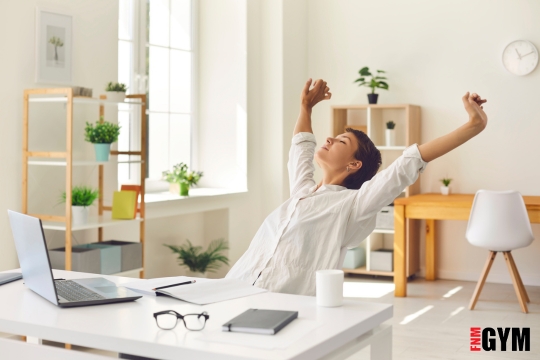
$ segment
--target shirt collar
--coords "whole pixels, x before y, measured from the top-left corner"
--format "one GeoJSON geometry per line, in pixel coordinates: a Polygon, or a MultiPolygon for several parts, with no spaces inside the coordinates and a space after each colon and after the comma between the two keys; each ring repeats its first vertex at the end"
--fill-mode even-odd
{"type": "MultiPolygon", "coordinates": [[[[323,184],[318,190],[317,188],[317,192],[334,191],[339,191],[347,189],[346,187],[340,185],[328,184],[323,184]]],[[[317,187],[317,185],[314,185],[310,190],[311,193],[315,192],[315,190],[317,187]]]]}

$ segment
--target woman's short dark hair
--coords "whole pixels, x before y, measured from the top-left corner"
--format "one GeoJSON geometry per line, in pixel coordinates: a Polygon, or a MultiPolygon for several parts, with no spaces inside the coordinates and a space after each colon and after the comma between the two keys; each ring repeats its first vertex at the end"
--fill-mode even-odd
{"type": "Polygon", "coordinates": [[[369,137],[364,132],[350,128],[346,128],[346,132],[354,134],[357,140],[358,148],[354,155],[356,159],[362,162],[362,165],[360,169],[354,173],[348,176],[344,179],[343,186],[349,189],[360,189],[363,183],[373,178],[382,164],[381,154],[369,137]]]}

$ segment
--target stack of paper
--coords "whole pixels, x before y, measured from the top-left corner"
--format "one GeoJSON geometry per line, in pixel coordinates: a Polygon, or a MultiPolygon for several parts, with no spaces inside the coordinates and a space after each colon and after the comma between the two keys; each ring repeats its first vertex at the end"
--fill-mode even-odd
{"type": "Polygon", "coordinates": [[[141,280],[124,284],[122,286],[141,293],[154,296],[157,294],[151,289],[174,284],[195,279],[196,283],[171,287],[156,291],[158,292],[178,299],[184,301],[200,305],[208,304],[243,297],[265,292],[268,290],[253,286],[246,282],[235,279],[212,279],[185,277],[176,277],[162,278],[147,280],[141,280]]]}

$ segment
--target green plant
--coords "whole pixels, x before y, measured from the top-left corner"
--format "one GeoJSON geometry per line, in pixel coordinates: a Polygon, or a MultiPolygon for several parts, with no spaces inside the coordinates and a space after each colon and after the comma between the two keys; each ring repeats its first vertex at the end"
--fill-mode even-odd
{"type": "Polygon", "coordinates": [[[54,36],[50,38],[48,42],[54,46],[55,52],[55,60],[58,61],[58,47],[63,47],[64,45],[63,41],[58,37],[54,36]]]}
{"type": "Polygon", "coordinates": [[[396,124],[392,121],[390,121],[386,123],[386,128],[389,129],[394,129],[396,124]]]}
{"type": "Polygon", "coordinates": [[[103,116],[100,116],[100,120],[94,125],[86,121],[85,134],[85,140],[92,143],[97,144],[109,144],[117,141],[120,133],[121,126],[119,125],[104,121],[103,120],[103,116]]]}
{"type": "MultiPolygon", "coordinates": [[[[77,186],[72,188],[72,197],[71,206],[91,206],[95,200],[99,197],[99,191],[90,187],[84,186],[77,186]]],[[[63,192],[61,198],[64,203],[66,202],[66,192],[63,192]]]]}
{"type": "Polygon", "coordinates": [[[163,244],[172,250],[178,257],[179,264],[182,266],[187,266],[191,272],[202,272],[200,273],[212,272],[218,269],[222,265],[218,263],[220,262],[228,266],[228,258],[220,252],[228,250],[228,243],[222,239],[211,241],[206,251],[202,251],[202,246],[195,246],[187,239],[187,243],[179,246],[163,244]]]}
{"type": "Polygon", "coordinates": [[[448,187],[452,180],[453,179],[448,178],[444,178],[439,180],[442,182],[444,186],[448,187]]]}
{"type": "Polygon", "coordinates": [[[127,91],[127,87],[125,84],[121,83],[113,82],[109,82],[106,87],[105,91],[120,92],[125,92],[127,91]]]}
{"type": "Polygon", "coordinates": [[[382,70],[377,70],[377,74],[375,76],[370,72],[368,67],[363,67],[363,68],[359,70],[360,77],[354,82],[359,82],[358,86],[366,86],[372,88],[372,94],[375,94],[375,89],[378,88],[388,90],[390,86],[386,82],[381,80],[387,80],[387,78],[382,75],[386,72],[382,70]],[[368,76],[372,78],[370,80],[366,80],[368,76]]]}
{"type": "Polygon", "coordinates": [[[178,183],[178,184],[182,183],[186,184],[190,186],[192,185],[196,185],[197,183],[203,175],[203,172],[192,171],[188,171],[188,166],[183,162],[173,166],[173,171],[165,171],[162,173],[164,180],[170,183],[178,183]]]}

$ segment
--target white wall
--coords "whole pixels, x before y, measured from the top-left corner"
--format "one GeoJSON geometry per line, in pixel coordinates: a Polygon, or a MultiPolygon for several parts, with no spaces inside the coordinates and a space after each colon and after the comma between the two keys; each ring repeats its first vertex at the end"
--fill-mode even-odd
{"type": "MultiPolygon", "coordinates": [[[[390,91],[380,90],[379,103],[410,103],[422,106],[422,141],[428,141],[451,131],[468,120],[460,99],[466,91],[477,92],[488,99],[485,109],[489,117],[489,124],[482,134],[451,153],[429,164],[421,179],[422,192],[437,192],[440,184],[437,179],[447,176],[453,178],[452,191],[462,193],[473,193],[482,188],[495,190],[514,189],[528,195],[540,195],[538,180],[540,173],[536,154],[540,153],[540,143],[537,138],[540,131],[538,92],[540,81],[540,68],[528,76],[517,77],[507,72],[501,64],[501,52],[510,41],[526,38],[540,48],[540,2],[521,0],[494,1],[490,0],[433,1],[425,0],[400,1],[396,0],[369,1],[343,0],[335,1],[313,0],[309,2],[308,24],[308,76],[327,79],[333,95],[332,100],[321,105],[314,112],[314,129],[319,142],[331,133],[331,104],[367,103],[367,88],[358,88],[353,83],[361,66],[388,71],[390,91]]],[[[469,245],[465,237],[466,221],[443,221],[437,225],[438,270],[440,278],[478,280],[487,252],[469,245]]],[[[537,259],[540,249],[540,241],[536,240],[529,248],[515,251],[514,255],[525,284],[540,285],[540,264],[537,259]]],[[[510,283],[510,278],[503,260],[498,258],[487,281],[510,283]]],[[[540,225],[532,225],[536,239],[540,238],[540,225]]]]}
{"type": "MultiPolygon", "coordinates": [[[[73,84],[93,88],[95,96],[100,94],[106,82],[117,78],[117,49],[118,5],[116,1],[98,0],[90,2],[82,0],[59,0],[37,1],[20,1],[2,2],[0,14],[0,23],[5,49],[2,53],[0,71],[0,97],[2,101],[0,108],[0,205],[0,270],[10,269],[18,266],[7,216],[6,209],[21,210],[22,106],[23,89],[54,86],[34,83],[35,10],[36,6],[73,15],[73,84]]],[[[34,108],[30,110],[35,127],[31,131],[31,146],[36,150],[55,148],[59,151],[65,144],[65,133],[63,129],[65,112],[62,105],[48,109],[34,108]],[[59,116],[52,118],[52,126],[38,121],[42,110],[59,116]],[[41,141],[36,137],[36,133],[40,133],[41,141]]],[[[51,171],[52,177],[44,177],[42,170],[30,169],[29,196],[35,209],[47,207],[54,212],[62,212],[64,206],[50,207],[58,202],[60,194],[64,187],[55,182],[63,183],[65,173],[61,170],[51,171]]],[[[75,110],[79,120],[73,132],[80,134],[85,120],[97,120],[98,111],[84,110],[75,110]]],[[[53,241],[63,241],[64,233],[55,232],[46,235],[53,241]]],[[[90,149],[81,140],[76,150],[79,155],[90,149]]],[[[85,180],[85,175],[74,177],[74,183],[85,180]]]]}

